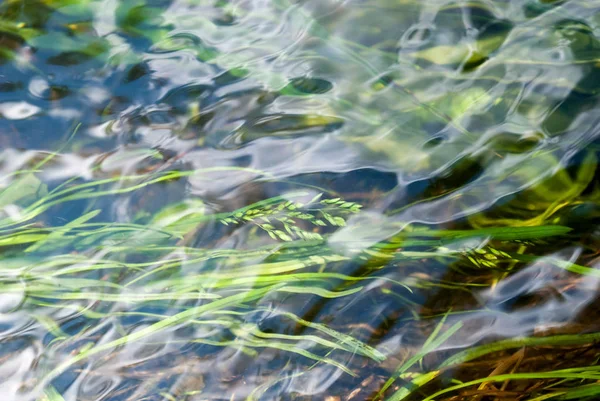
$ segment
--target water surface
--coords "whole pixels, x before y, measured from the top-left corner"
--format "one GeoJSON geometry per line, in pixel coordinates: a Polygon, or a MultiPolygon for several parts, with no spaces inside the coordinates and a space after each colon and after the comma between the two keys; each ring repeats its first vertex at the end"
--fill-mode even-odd
{"type": "Polygon", "coordinates": [[[496,400],[597,399],[598,305],[600,192],[598,187],[600,62],[600,2],[579,0],[499,0],[493,1],[383,0],[4,0],[0,5],[0,388],[4,400],[64,401],[78,400],[420,400],[458,384],[460,388],[435,395],[435,399],[496,400]],[[519,377],[497,383],[459,384],[501,374],[552,372],[562,369],[581,369],[586,377],[519,377]],[[464,357],[475,346],[526,338],[492,352],[464,357]]]}

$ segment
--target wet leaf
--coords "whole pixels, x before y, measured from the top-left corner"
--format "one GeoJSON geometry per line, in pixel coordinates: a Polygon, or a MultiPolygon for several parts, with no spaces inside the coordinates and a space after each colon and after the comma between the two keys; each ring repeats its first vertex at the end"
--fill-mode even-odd
{"type": "Polygon", "coordinates": [[[26,199],[36,199],[45,196],[47,193],[47,186],[40,181],[34,174],[29,173],[17,178],[9,184],[9,186],[2,190],[0,190],[0,208],[3,208],[9,205],[14,204],[26,199]]]}
{"type": "Polygon", "coordinates": [[[292,79],[288,85],[279,92],[283,95],[294,96],[313,95],[328,93],[334,86],[328,81],[318,78],[301,77],[292,79]]]}

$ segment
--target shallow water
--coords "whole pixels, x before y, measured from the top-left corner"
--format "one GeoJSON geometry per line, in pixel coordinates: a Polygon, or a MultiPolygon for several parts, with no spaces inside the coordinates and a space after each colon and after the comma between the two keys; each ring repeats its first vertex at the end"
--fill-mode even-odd
{"type": "Polygon", "coordinates": [[[573,0],[422,1],[401,0],[4,0],[0,5],[0,388],[3,400],[67,401],[76,400],[422,400],[442,390],[434,399],[471,400],[597,399],[599,347],[600,209],[597,162],[600,151],[600,1],[573,0]],[[548,377],[534,373],[581,368],[586,377],[548,377]],[[495,383],[459,384],[513,372],[518,375],[495,383]],[[505,344],[489,352],[464,354],[483,344],[505,344]]]}

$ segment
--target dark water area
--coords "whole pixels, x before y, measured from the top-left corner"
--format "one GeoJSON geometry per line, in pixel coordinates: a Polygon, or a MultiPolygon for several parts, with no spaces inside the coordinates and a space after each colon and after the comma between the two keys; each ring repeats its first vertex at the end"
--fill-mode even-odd
{"type": "Polygon", "coordinates": [[[280,400],[321,401],[414,400],[600,400],[600,169],[600,0],[1,0],[0,5],[0,401],[131,401],[280,400]]]}

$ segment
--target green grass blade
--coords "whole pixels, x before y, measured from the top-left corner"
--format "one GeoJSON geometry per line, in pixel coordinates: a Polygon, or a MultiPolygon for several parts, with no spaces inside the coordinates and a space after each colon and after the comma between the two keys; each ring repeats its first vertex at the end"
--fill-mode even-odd
{"type": "Polygon", "coordinates": [[[221,309],[230,306],[234,306],[244,302],[259,299],[279,287],[273,286],[260,289],[252,290],[216,300],[204,305],[191,308],[162,320],[143,329],[110,342],[102,345],[96,346],[85,352],[81,353],[59,365],[48,374],[47,379],[53,378],[75,364],[86,359],[95,354],[121,346],[130,342],[136,341],[165,329],[185,322],[191,319],[201,316],[206,313],[221,309]]]}
{"type": "Polygon", "coordinates": [[[569,370],[562,371],[557,369],[557,371],[547,372],[519,373],[507,374],[487,377],[470,381],[446,388],[437,392],[426,398],[422,401],[431,401],[444,394],[483,383],[492,382],[503,382],[507,380],[526,380],[549,379],[565,379],[588,380],[600,380],[600,373],[596,372],[572,372],[569,370]]]}
{"type": "MultiPolygon", "coordinates": [[[[397,377],[404,373],[416,363],[424,358],[428,354],[436,350],[440,346],[463,326],[463,322],[458,322],[453,325],[443,333],[439,334],[446,317],[445,316],[425,342],[426,346],[424,345],[419,352],[414,355],[408,360],[397,368],[393,375],[386,382],[378,394],[378,397],[382,397],[383,393],[391,386],[397,377]]],[[[388,400],[390,401],[397,401],[401,399],[403,392],[399,390],[388,400]]]]}
{"type": "Polygon", "coordinates": [[[600,333],[589,333],[591,334],[571,335],[562,335],[546,337],[529,337],[517,339],[512,339],[504,340],[480,346],[458,353],[447,359],[439,367],[443,368],[460,364],[470,361],[491,353],[517,348],[536,346],[566,346],[590,344],[600,340],[600,333]]]}

